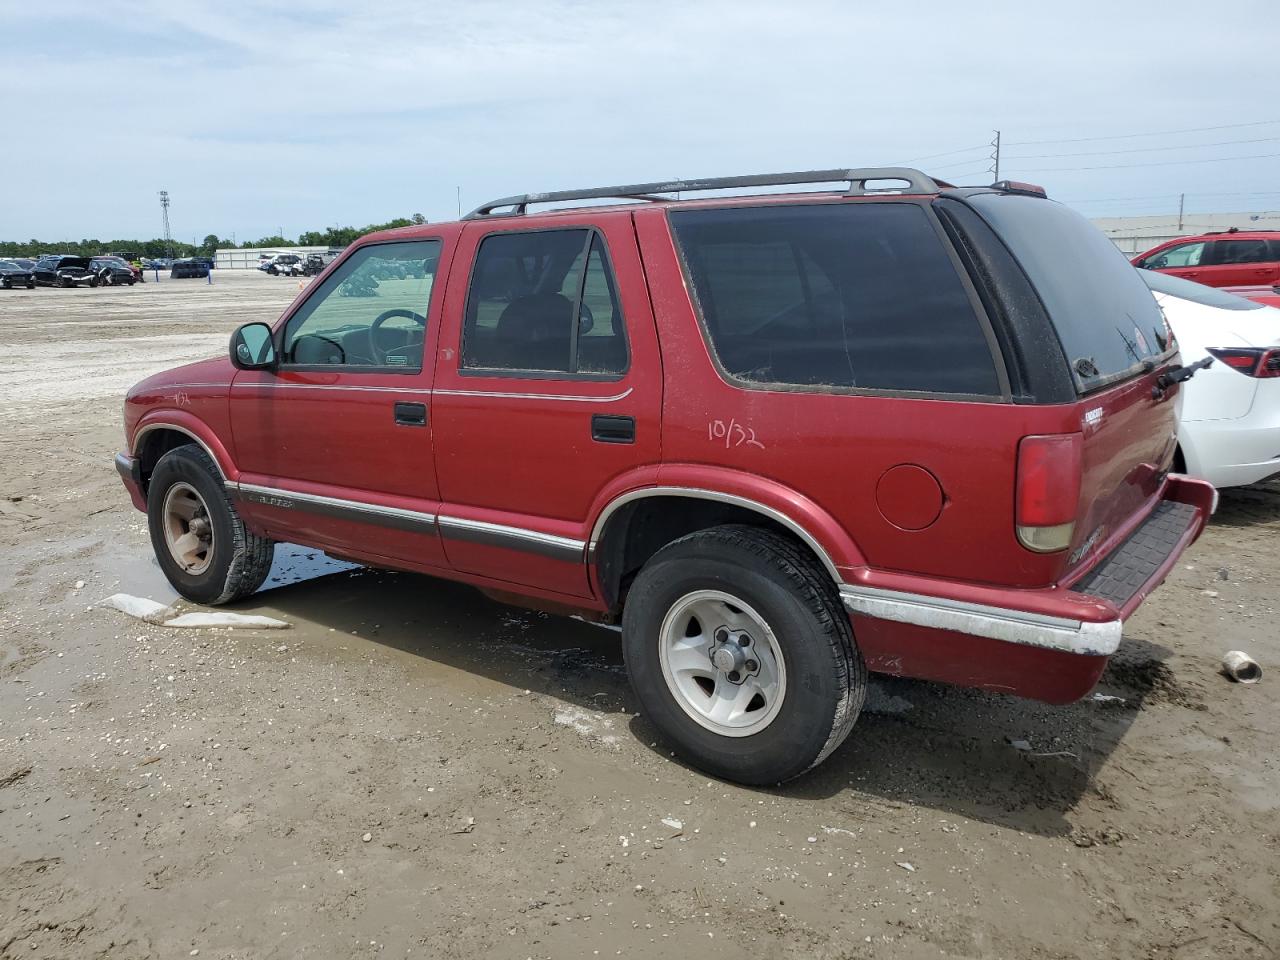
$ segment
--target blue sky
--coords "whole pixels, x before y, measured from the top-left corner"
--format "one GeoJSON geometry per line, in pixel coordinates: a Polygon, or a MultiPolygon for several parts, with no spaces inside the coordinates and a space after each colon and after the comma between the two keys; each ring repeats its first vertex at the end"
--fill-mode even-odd
{"type": "Polygon", "coordinates": [[[146,238],[160,233],[159,189],[171,191],[173,235],[187,241],[211,233],[245,239],[421,213],[434,220],[454,217],[459,186],[464,210],[488,198],[522,192],[645,180],[912,161],[941,177],[988,183],[986,143],[998,127],[1007,143],[1001,175],[1038,182],[1091,215],[1170,212],[1185,191],[1188,211],[1280,209],[1280,105],[1266,65],[1274,62],[1275,9],[1263,0],[1239,0],[1229,17],[1206,16],[1204,4],[1035,3],[685,2],[376,2],[40,4],[4,0],[0,90],[27,107],[21,119],[8,118],[0,148],[0,239],[146,238]]]}

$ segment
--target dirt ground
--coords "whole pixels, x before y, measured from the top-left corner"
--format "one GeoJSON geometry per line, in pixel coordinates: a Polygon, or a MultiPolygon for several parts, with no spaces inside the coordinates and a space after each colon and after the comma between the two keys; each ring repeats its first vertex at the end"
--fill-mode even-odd
{"type": "Polygon", "coordinates": [[[710,780],[672,758],[635,710],[613,631],[498,605],[469,588],[411,575],[353,569],[300,549],[281,549],[269,588],[238,608],[288,620],[288,631],[185,630],[152,626],[96,604],[118,590],[168,602],[173,597],[153,561],[142,515],[133,510],[113,469],[124,389],[145,374],[223,350],[235,323],[273,319],[298,291],[298,280],[218,271],[213,282],[154,280],[131,289],[0,291],[0,958],[582,957],[819,958],[1263,958],[1280,951],[1280,710],[1280,485],[1228,492],[1210,529],[1137,616],[1096,697],[1062,708],[923,683],[879,680],[849,741],[816,772],[779,790],[749,790],[710,780]],[[1259,685],[1234,685],[1217,673],[1220,655],[1233,647],[1251,651],[1268,671],[1259,685]]]}

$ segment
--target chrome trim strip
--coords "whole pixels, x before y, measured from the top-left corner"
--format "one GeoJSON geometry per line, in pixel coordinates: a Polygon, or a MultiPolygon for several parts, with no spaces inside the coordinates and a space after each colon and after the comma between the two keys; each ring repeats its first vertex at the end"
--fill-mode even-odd
{"type": "Polygon", "coordinates": [[[506,525],[453,517],[301,492],[286,488],[226,481],[225,486],[235,496],[254,502],[285,509],[292,509],[412,531],[439,531],[444,538],[528,552],[567,562],[584,562],[586,545],[584,541],[506,525]]]}
{"type": "Polygon", "coordinates": [[[453,389],[436,389],[432,392],[437,395],[450,396],[530,400],[538,400],[593,403],[606,403],[620,401],[630,395],[634,388],[629,388],[616,395],[604,397],[575,396],[548,394],[517,393],[492,391],[480,391],[453,389]]]}
{"type": "Polygon", "coordinates": [[[137,455],[139,451],[139,442],[148,433],[158,429],[168,429],[184,434],[189,437],[199,445],[209,457],[225,480],[225,475],[220,462],[214,453],[202,439],[188,429],[171,423],[163,422],[150,422],[134,434],[132,454],[137,455]]]}
{"type": "Polygon", "coordinates": [[[841,584],[839,589],[844,606],[851,612],[888,620],[938,629],[950,630],[1000,641],[1083,655],[1109,656],[1115,652],[1121,641],[1123,626],[1121,619],[1096,623],[912,593],[841,584]]]}
{"type": "Polygon", "coordinates": [[[228,481],[225,486],[236,496],[254,502],[286,509],[297,509],[313,513],[417,532],[434,530],[438,519],[434,514],[300,492],[284,488],[232,482],[228,481]]]}
{"type": "Polygon", "coordinates": [[[440,516],[439,521],[441,535],[446,538],[485,545],[525,551],[567,562],[584,562],[586,543],[580,540],[499,524],[447,516],[440,516]]]}
{"type": "Polygon", "coordinates": [[[817,556],[837,584],[842,579],[830,555],[803,527],[789,517],[777,510],[744,497],[698,488],[670,486],[656,486],[643,488],[626,493],[616,498],[606,506],[594,524],[589,543],[589,551],[594,554],[609,518],[620,508],[637,500],[655,496],[683,496],[726,503],[759,513],[779,523],[797,535],[817,556]]]}
{"type": "Polygon", "coordinates": [[[431,394],[431,387],[414,388],[410,387],[389,387],[369,385],[338,385],[264,382],[251,381],[249,382],[236,382],[233,386],[238,387],[256,389],[294,389],[340,391],[373,392],[420,394],[431,394]]]}

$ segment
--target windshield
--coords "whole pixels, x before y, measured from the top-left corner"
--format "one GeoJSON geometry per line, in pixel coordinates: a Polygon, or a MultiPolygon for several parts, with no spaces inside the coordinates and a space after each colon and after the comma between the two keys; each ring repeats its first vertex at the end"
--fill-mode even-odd
{"type": "Polygon", "coordinates": [[[11,270],[21,270],[22,268],[15,262],[7,260],[0,260],[0,269],[11,270]]]}
{"type": "Polygon", "coordinates": [[[1156,302],[1127,259],[1110,240],[1081,215],[1058,203],[1029,196],[979,193],[967,201],[993,226],[1025,271],[1038,292],[1066,354],[1079,391],[1092,391],[1136,372],[1175,349],[1174,339],[1156,302]]]}
{"type": "Polygon", "coordinates": [[[1211,287],[1171,275],[1139,268],[1138,272],[1151,290],[1174,297],[1218,308],[1232,310],[1247,310],[1262,309],[1265,305],[1223,291],[1217,288],[1211,287]]]}

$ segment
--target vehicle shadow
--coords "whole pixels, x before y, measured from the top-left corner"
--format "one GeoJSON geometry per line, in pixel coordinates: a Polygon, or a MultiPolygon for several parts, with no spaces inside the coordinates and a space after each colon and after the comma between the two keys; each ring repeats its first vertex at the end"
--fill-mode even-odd
{"type": "MultiPolygon", "coordinates": [[[[865,709],[848,740],[817,769],[795,781],[763,792],[781,797],[837,799],[840,810],[857,819],[888,808],[922,808],[1036,834],[1060,836],[1072,832],[1067,815],[1087,794],[1107,798],[1095,780],[1148,698],[1178,700],[1183,694],[1165,663],[1170,651],[1140,639],[1127,639],[1098,688],[1108,698],[1055,707],[997,694],[887,677],[873,677],[865,709]]],[[[300,626],[305,622],[344,635],[341,642],[361,638],[519,690],[529,690],[595,711],[636,713],[638,707],[625,676],[617,633],[601,626],[498,604],[468,586],[406,573],[358,570],[318,578],[260,594],[251,602],[256,610],[277,611],[300,626]]],[[[628,725],[639,746],[680,764],[644,717],[633,716],[628,725]]]]}
{"type": "Polygon", "coordinates": [[[1211,521],[1212,525],[1246,527],[1260,524],[1280,522],[1280,480],[1243,487],[1225,488],[1219,491],[1220,495],[1218,509],[1211,521]]]}

